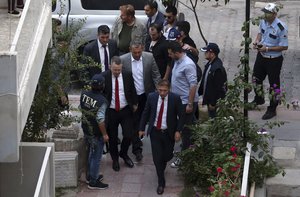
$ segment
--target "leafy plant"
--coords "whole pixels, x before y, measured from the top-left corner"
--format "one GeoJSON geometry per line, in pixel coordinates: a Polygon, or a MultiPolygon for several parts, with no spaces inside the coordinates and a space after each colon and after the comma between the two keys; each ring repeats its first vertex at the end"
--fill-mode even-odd
{"type": "MultiPolygon", "coordinates": [[[[261,186],[266,178],[274,176],[280,172],[284,176],[284,171],[277,164],[270,153],[269,143],[273,137],[265,131],[285,123],[281,121],[269,122],[259,125],[249,119],[245,115],[244,111],[254,107],[250,104],[245,102],[243,96],[244,90],[249,90],[253,89],[253,84],[245,80],[245,72],[249,72],[248,60],[249,56],[246,54],[240,57],[240,65],[237,65],[240,69],[232,81],[227,84],[228,90],[225,98],[218,101],[217,117],[209,120],[203,123],[196,124],[193,128],[193,140],[194,144],[188,149],[180,153],[179,157],[183,160],[180,170],[183,174],[188,184],[192,184],[199,188],[202,193],[209,194],[216,197],[231,196],[237,196],[236,192],[240,189],[241,180],[243,169],[243,159],[247,150],[246,146],[247,142],[252,143],[252,150],[256,155],[251,154],[249,175],[248,179],[249,183],[255,182],[257,186],[261,186]]],[[[284,102],[284,95],[278,87],[272,87],[273,94],[271,94],[271,98],[275,99],[279,99],[284,102]]],[[[247,43],[248,47],[252,40],[244,35],[244,39],[241,44],[242,48],[247,43]]],[[[247,27],[243,26],[242,30],[246,31],[247,27]]],[[[256,18],[251,21],[258,21],[256,18]]]]}
{"type": "Polygon", "coordinates": [[[63,125],[68,125],[75,119],[66,114],[60,112],[69,109],[67,97],[67,93],[70,87],[70,71],[78,68],[77,57],[77,50],[71,45],[74,44],[72,40],[77,34],[84,23],[84,20],[71,24],[70,28],[61,30],[59,21],[53,19],[53,47],[48,49],[46,55],[33,101],[27,120],[22,137],[22,141],[45,141],[45,133],[47,129],[54,128],[63,125]]]}

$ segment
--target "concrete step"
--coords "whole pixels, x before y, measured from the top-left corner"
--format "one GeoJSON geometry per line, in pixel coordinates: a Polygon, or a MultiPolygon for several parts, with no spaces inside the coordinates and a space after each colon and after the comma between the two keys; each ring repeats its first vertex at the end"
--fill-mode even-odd
{"type": "Polygon", "coordinates": [[[78,170],[78,153],[75,151],[69,151],[67,152],[55,152],[54,156],[55,162],[55,187],[77,187],[78,170]]]}
{"type": "Polygon", "coordinates": [[[300,174],[300,157],[299,159],[300,151],[300,141],[276,140],[275,140],[273,144],[272,150],[272,154],[276,160],[279,165],[283,167],[286,174],[283,176],[280,174],[272,178],[267,179],[265,188],[266,188],[267,197],[296,197],[300,196],[300,178],[299,180],[300,174]]]}
{"type": "Polygon", "coordinates": [[[300,178],[299,180],[300,174],[300,169],[285,169],[286,174],[284,177],[280,174],[272,178],[268,179],[267,179],[266,183],[267,193],[267,197],[300,197],[300,178]]]}

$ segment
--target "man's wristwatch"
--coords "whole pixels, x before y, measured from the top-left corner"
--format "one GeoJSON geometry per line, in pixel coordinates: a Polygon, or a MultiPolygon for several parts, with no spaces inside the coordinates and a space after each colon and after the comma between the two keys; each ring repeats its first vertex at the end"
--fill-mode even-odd
{"type": "Polygon", "coordinates": [[[189,108],[190,107],[193,107],[193,103],[188,103],[189,108]]]}

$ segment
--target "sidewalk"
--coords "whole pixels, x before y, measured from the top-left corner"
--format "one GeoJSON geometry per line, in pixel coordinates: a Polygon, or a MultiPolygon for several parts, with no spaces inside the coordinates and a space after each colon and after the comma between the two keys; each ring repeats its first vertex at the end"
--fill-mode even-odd
{"type": "MultiPolygon", "coordinates": [[[[150,139],[148,136],[143,139],[143,153],[144,157],[142,161],[138,163],[135,160],[135,156],[131,152],[131,145],[128,152],[129,156],[133,161],[135,165],[133,168],[129,168],[125,165],[123,160],[119,158],[120,166],[120,172],[115,172],[112,168],[112,160],[109,153],[102,156],[100,171],[104,176],[103,182],[109,184],[109,188],[105,190],[91,190],[87,188],[84,175],[81,176],[77,188],[62,189],[56,192],[57,196],[64,197],[153,197],[157,196],[170,197],[177,197],[184,187],[183,178],[178,171],[169,165],[172,161],[169,162],[165,172],[166,180],[166,186],[163,195],[157,195],[156,191],[157,187],[157,177],[155,167],[152,158],[150,139]]],[[[73,108],[76,108],[79,104],[79,95],[69,95],[69,100],[73,108]]],[[[179,143],[175,143],[175,150],[179,150],[179,143]]],[[[119,137],[121,137],[121,128],[119,128],[119,137]]],[[[79,116],[78,112],[74,112],[73,115],[79,116]]]]}
{"type": "MultiPolygon", "coordinates": [[[[110,155],[108,154],[103,155],[101,166],[101,172],[104,176],[103,182],[109,184],[109,188],[105,190],[91,190],[87,188],[84,177],[82,177],[77,188],[64,189],[59,192],[57,192],[57,196],[66,197],[151,197],[160,196],[156,194],[157,182],[157,178],[154,163],[153,165],[150,143],[149,138],[146,138],[143,140],[144,144],[144,156],[143,161],[139,163],[135,162],[135,158],[131,153],[129,155],[136,165],[132,168],[128,168],[124,163],[122,159],[120,159],[120,171],[118,172],[113,171],[112,166],[112,161],[110,155]]],[[[177,171],[177,169],[173,169],[168,165],[165,172],[166,180],[166,185],[163,197],[177,197],[183,188],[183,178],[177,171]]]]}

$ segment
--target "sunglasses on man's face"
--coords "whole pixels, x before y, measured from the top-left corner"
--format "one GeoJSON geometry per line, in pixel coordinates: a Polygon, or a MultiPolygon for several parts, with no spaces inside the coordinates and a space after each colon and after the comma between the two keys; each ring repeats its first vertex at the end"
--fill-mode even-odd
{"type": "Polygon", "coordinates": [[[171,16],[164,15],[164,17],[169,19],[173,17],[170,15],[171,16]]]}

